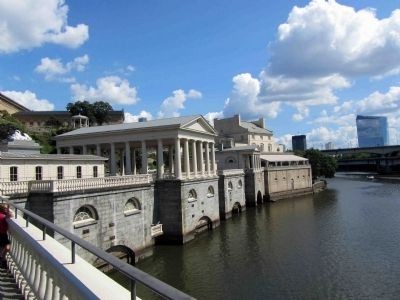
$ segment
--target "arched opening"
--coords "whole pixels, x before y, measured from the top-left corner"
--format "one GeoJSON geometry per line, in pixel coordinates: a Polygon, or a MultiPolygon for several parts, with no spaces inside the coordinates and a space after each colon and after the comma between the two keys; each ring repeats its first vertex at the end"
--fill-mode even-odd
{"type": "Polygon", "coordinates": [[[235,202],[232,208],[232,215],[236,215],[241,213],[242,212],[242,208],[239,202],[235,202]]]}
{"type": "Polygon", "coordinates": [[[199,233],[208,230],[212,230],[212,222],[210,218],[206,216],[204,216],[200,218],[196,226],[196,230],[195,228],[196,233],[199,233]]]}
{"type": "MultiPolygon", "coordinates": [[[[111,254],[119,259],[120,259],[128,263],[128,264],[135,265],[135,254],[133,250],[128,247],[124,245],[115,245],[106,250],[106,252],[111,254]]],[[[99,258],[97,258],[93,264],[96,267],[102,271],[102,272],[107,273],[111,272],[113,269],[113,267],[104,261],[99,258]]]]}
{"type": "Polygon", "coordinates": [[[291,182],[291,189],[294,190],[295,186],[294,180],[292,177],[291,182]]]}
{"type": "Polygon", "coordinates": [[[74,228],[78,228],[84,226],[94,224],[96,223],[98,219],[98,215],[96,210],[93,206],[89,205],[84,205],[79,208],[76,212],[74,216],[73,222],[74,228]]]}
{"type": "Polygon", "coordinates": [[[141,205],[139,200],[135,198],[129,198],[124,207],[124,215],[126,216],[128,215],[140,213],[141,209],[141,205]]]}
{"type": "Polygon", "coordinates": [[[128,247],[124,245],[114,245],[105,251],[111,254],[112,254],[118,258],[125,261],[130,264],[133,265],[135,264],[135,254],[133,250],[128,247]]]}
{"type": "Polygon", "coordinates": [[[262,191],[258,191],[257,196],[257,204],[261,204],[263,201],[261,200],[263,200],[261,192],[262,191]]]}

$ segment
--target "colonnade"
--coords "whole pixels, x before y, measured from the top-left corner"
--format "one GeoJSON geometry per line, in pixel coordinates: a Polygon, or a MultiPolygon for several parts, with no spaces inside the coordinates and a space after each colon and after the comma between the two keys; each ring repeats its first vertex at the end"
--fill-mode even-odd
{"type": "Polygon", "coordinates": [[[129,175],[138,173],[145,174],[149,173],[148,166],[148,144],[152,144],[156,151],[157,178],[162,179],[167,178],[186,179],[210,176],[216,175],[215,150],[215,146],[213,141],[205,141],[183,138],[174,138],[173,143],[171,139],[166,140],[160,139],[156,139],[156,147],[154,147],[154,140],[149,141],[141,140],[139,146],[137,141],[127,141],[123,143],[106,143],[91,145],[93,144],[76,146],[62,147],[57,147],[57,153],[67,152],[71,154],[75,153],[75,149],[79,148],[79,154],[95,154],[101,157],[104,149],[108,150],[109,166],[109,172],[111,176],[117,175],[117,150],[121,154],[119,158],[121,169],[121,174],[129,175]],[[138,171],[137,164],[137,160],[139,153],[141,158],[141,167],[138,171]],[[168,163],[164,162],[164,156],[168,156],[168,163]]]}
{"type": "Polygon", "coordinates": [[[249,155],[245,155],[244,159],[245,163],[245,168],[248,169],[261,169],[261,160],[260,155],[248,154],[249,155]]]}

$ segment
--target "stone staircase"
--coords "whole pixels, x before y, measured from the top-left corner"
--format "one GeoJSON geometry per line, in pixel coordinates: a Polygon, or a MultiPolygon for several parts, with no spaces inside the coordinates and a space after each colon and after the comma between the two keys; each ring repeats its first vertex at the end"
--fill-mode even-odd
{"type": "Polygon", "coordinates": [[[24,298],[15,282],[15,280],[8,270],[8,269],[2,266],[0,266],[0,300],[5,299],[3,300],[10,299],[24,299],[24,298]]]}

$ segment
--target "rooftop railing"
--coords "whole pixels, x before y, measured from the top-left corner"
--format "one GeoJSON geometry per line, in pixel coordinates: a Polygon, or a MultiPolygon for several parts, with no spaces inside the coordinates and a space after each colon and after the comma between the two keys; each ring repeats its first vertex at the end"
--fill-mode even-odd
{"type": "MultiPolygon", "coordinates": [[[[41,228],[43,241],[46,240],[47,232],[53,231],[58,233],[67,239],[70,243],[70,264],[76,264],[76,259],[75,250],[77,245],[88,251],[92,254],[110,265],[116,270],[120,272],[130,280],[131,299],[136,299],[136,284],[141,283],[155,293],[166,299],[193,299],[192,297],[159,280],[106,252],[60,227],[14,203],[8,203],[14,210],[15,218],[21,218],[20,211],[24,214],[26,227],[31,226],[32,219],[41,228]]],[[[27,260],[37,257],[38,253],[31,253],[23,247],[24,243],[16,240],[15,245],[17,250],[16,259],[24,260],[19,264],[28,277],[25,281],[32,282],[32,285],[42,293],[49,289],[46,285],[50,282],[53,284],[59,281],[71,280],[75,281],[74,290],[78,289],[78,293],[83,296],[78,298],[88,299],[93,297],[86,298],[87,295],[91,295],[90,291],[84,290],[81,283],[75,279],[62,274],[54,277],[58,279],[50,278],[44,282],[40,281],[40,278],[32,278],[40,271],[33,272],[32,266],[37,270],[42,270],[47,267],[42,262],[42,265],[37,264],[40,259],[36,259],[36,263],[27,260]]],[[[64,295],[67,295],[68,286],[65,282],[58,287],[54,287],[60,292],[60,288],[64,290],[64,295]]],[[[46,274],[54,274],[57,270],[52,269],[50,270],[45,270],[46,274]]],[[[47,264],[53,260],[49,258],[47,264]]],[[[157,227],[154,231],[162,229],[157,227]]],[[[38,241],[32,240],[38,244],[38,241]]],[[[3,199],[7,197],[0,197],[3,199]]]]}
{"type": "Polygon", "coordinates": [[[152,178],[150,174],[140,174],[136,175],[114,176],[105,177],[74,179],[50,180],[26,181],[4,182],[0,182],[0,193],[4,195],[11,195],[26,194],[30,192],[64,192],[77,191],[117,187],[129,186],[134,185],[147,184],[152,182],[152,178]]]}

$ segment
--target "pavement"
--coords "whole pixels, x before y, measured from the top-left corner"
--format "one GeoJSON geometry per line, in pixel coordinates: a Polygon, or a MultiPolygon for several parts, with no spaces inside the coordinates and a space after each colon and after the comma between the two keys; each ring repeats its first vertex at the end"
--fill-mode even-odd
{"type": "Polygon", "coordinates": [[[24,299],[24,298],[19,289],[15,281],[15,280],[7,268],[0,266],[0,300],[5,299],[24,299]]]}

